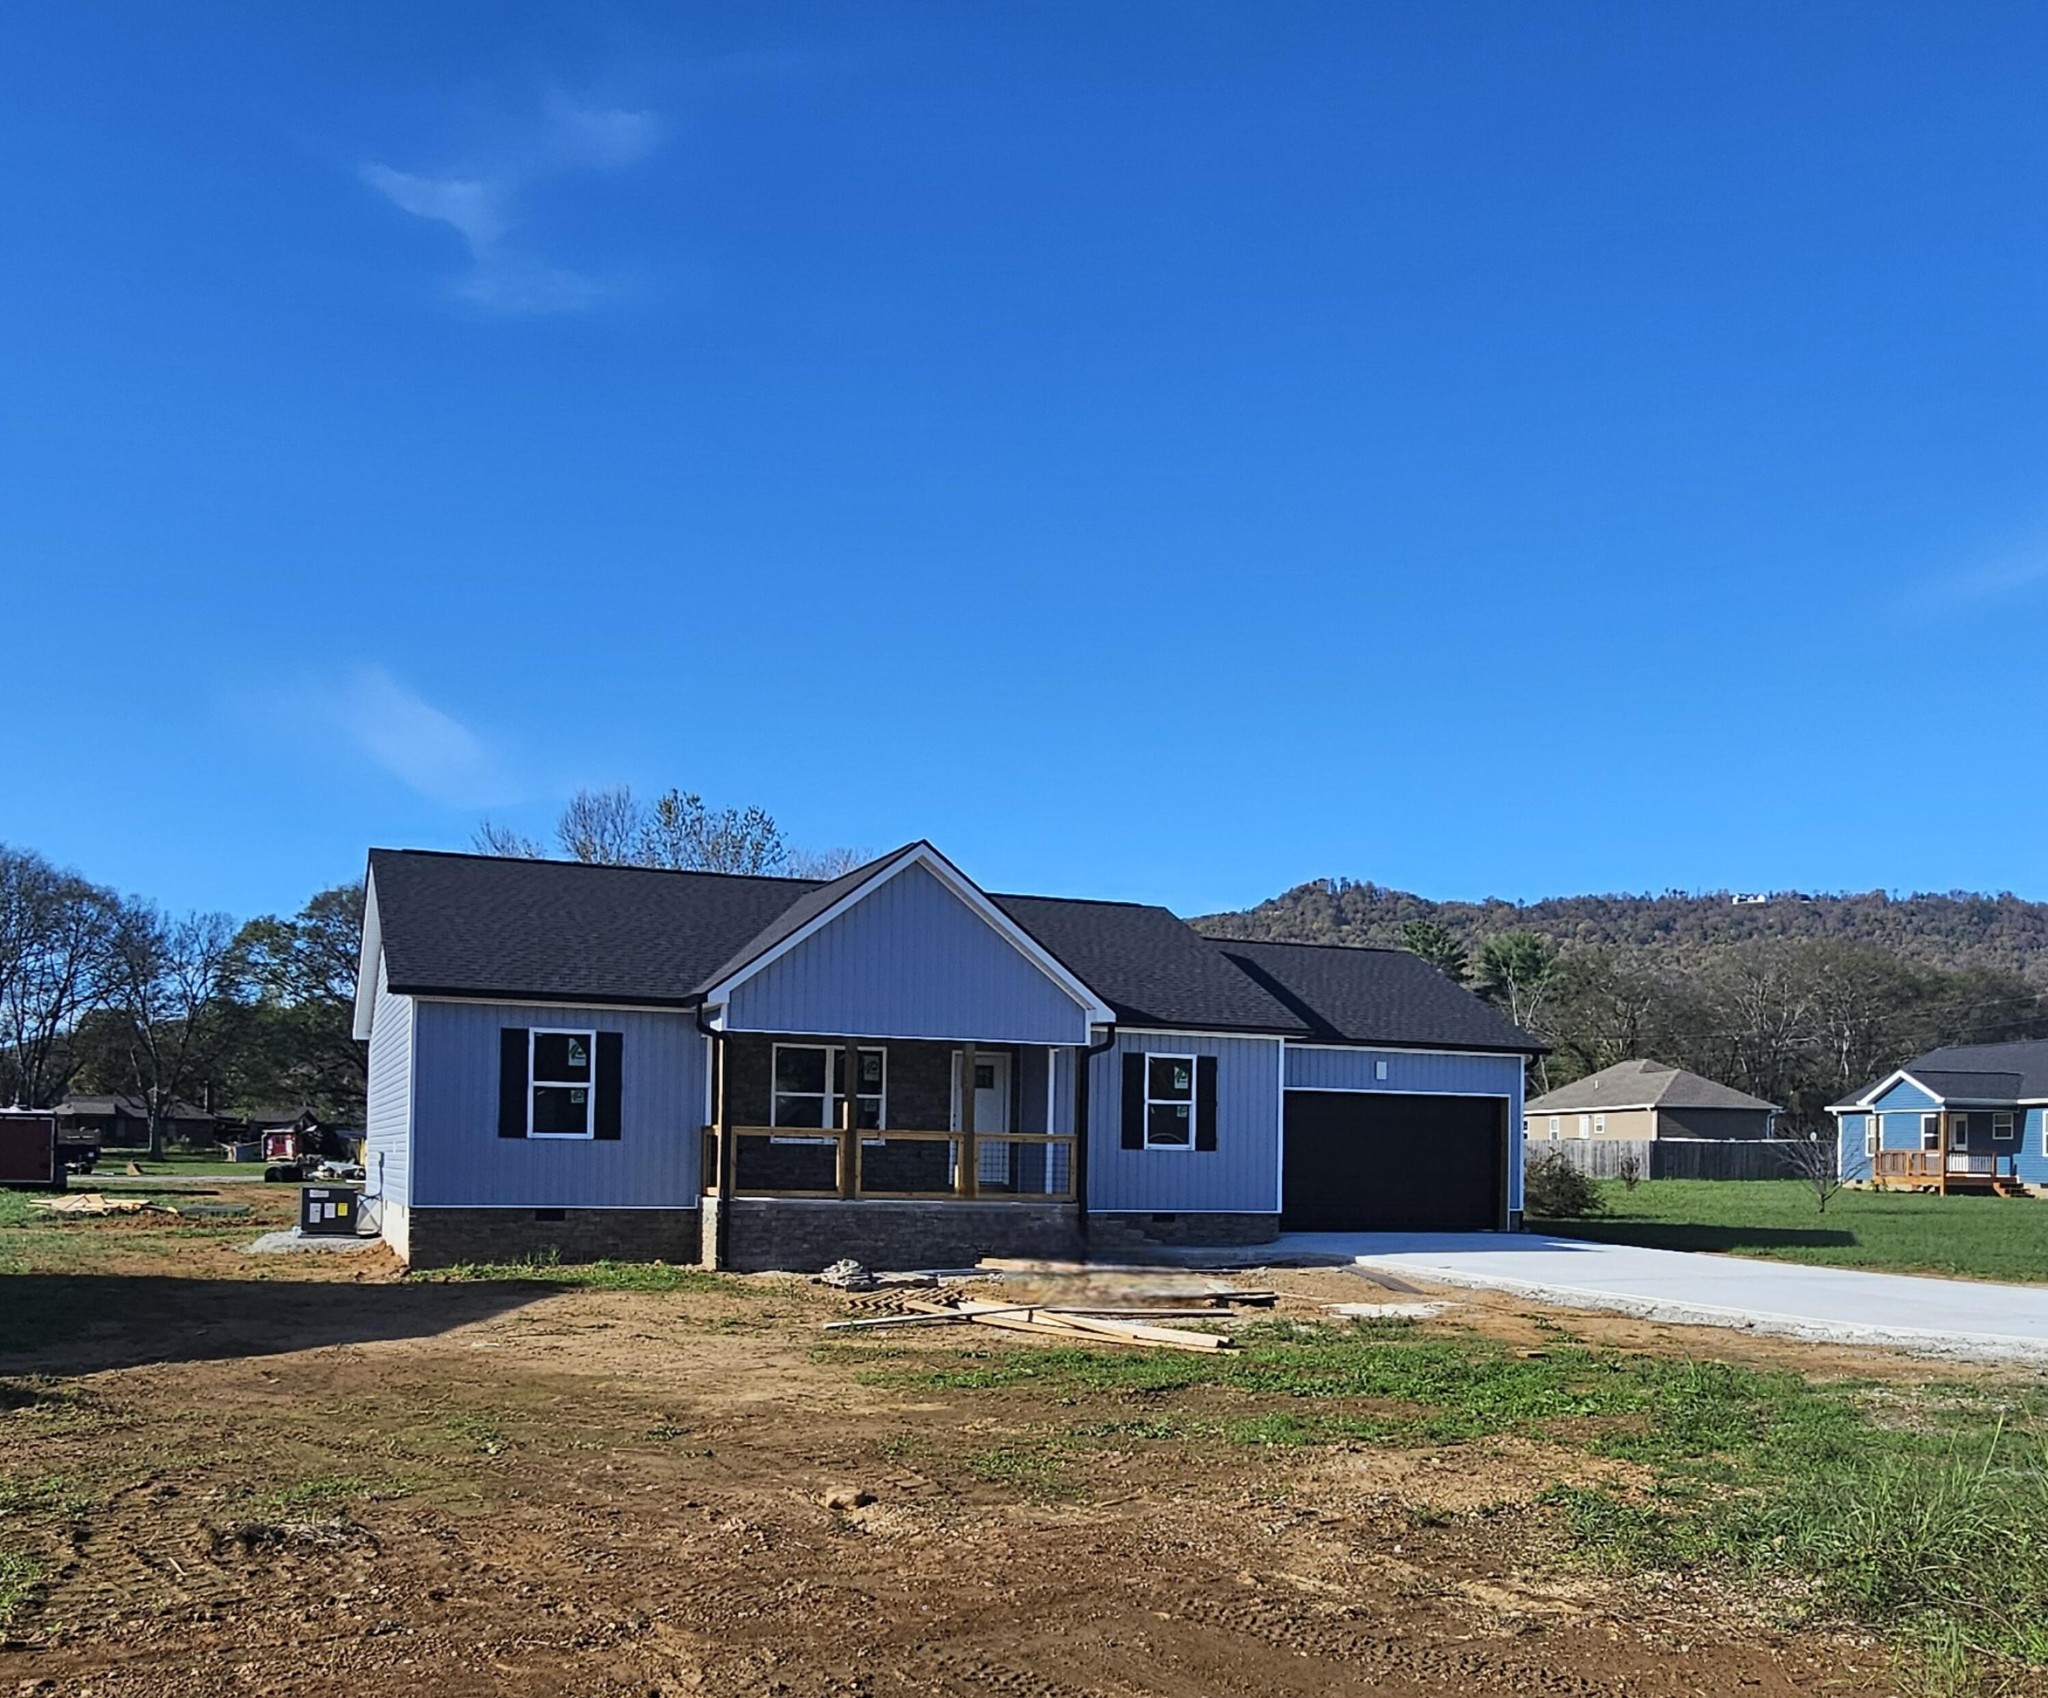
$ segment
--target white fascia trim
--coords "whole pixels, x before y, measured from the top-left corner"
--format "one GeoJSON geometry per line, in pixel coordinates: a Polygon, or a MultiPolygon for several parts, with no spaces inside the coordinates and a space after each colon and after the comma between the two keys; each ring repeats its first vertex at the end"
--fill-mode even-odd
{"type": "Polygon", "coordinates": [[[1101,998],[1041,946],[983,892],[930,844],[921,842],[911,846],[787,937],[705,991],[705,1002],[725,1003],[733,989],[781,958],[908,867],[921,864],[1084,1010],[1090,1024],[1112,1024],[1114,1015],[1101,998]]]}
{"type": "Polygon", "coordinates": [[[1512,1092],[1477,1090],[1458,1090],[1454,1091],[1393,1089],[1383,1086],[1370,1085],[1345,1087],[1305,1086],[1289,1086],[1287,1091],[1310,1095],[1337,1094],[1353,1094],[1365,1096],[1408,1095],[1431,1097],[1457,1097],[1491,1099],[1511,1103],[1514,1099],[1512,1092]]]}
{"type": "Polygon", "coordinates": [[[358,977],[354,1002],[352,1032],[355,1040],[366,1040],[371,1036],[377,988],[378,967],[382,956],[381,927],[373,877],[366,873],[364,917],[359,957],[358,977]]]}
{"type": "Polygon", "coordinates": [[[1171,1037],[1204,1040],[1271,1042],[1285,1046],[1289,1041],[1284,1035],[1254,1032],[1220,1031],[1191,1028],[1152,1028],[1120,1024],[1116,1029],[1117,1036],[1171,1037]]]}
{"type": "Polygon", "coordinates": [[[1856,1112],[1874,1105],[1876,1101],[1900,1082],[1910,1083],[1938,1101],[1938,1097],[1905,1069],[1898,1069],[1865,1092],[1862,1096],[1851,1101],[1829,1112],[1856,1112]]]}

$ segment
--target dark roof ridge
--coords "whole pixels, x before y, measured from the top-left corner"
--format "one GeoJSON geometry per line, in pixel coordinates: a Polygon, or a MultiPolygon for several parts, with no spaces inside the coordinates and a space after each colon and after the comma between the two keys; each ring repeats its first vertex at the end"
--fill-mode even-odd
{"type": "Polygon", "coordinates": [[[626,871],[709,878],[747,879],[817,886],[831,881],[808,875],[763,873],[742,873],[692,868],[678,868],[627,862],[586,861],[570,857],[548,856],[499,855],[472,851],[372,846],[369,855],[399,855],[517,865],[540,865],[597,871],[626,871]]]}
{"type": "Polygon", "coordinates": [[[1320,949],[1404,955],[1415,953],[1400,946],[1387,945],[1353,944],[1325,941],[1308,941],[1285,939],[1260,939],[1233,937],[1219,937],[1206,933],[1200,933],[1209,941],[1220,946],[1253,944],[1263,946],[1280,946],[1305,949],[1320,949]]]}

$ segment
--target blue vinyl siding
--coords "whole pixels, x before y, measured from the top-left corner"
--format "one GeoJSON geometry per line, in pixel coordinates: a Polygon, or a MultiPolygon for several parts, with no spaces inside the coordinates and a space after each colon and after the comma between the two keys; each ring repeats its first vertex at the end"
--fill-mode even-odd
{"type": "Polygon", "coordinates": [[[380,952],[369,1043],[365,1131],[365,1190],[368,1195],[403,1207],[409,1199],[414,1008],[411,998],[393,995],[388,988],[388,977],[380,952]]]}
{"type": "Polygon", "coordinates": [[[1930,1110],[1939,1106],[1936,1100],[1925,1091],[1908,1081],[1900,1080],[1876,1100],[1875,1107],[1888,1113],[1895,1110],[1930,1110]]]}
{"type": "Polygon", "coordinates": [[[1281,1044],[1273,1039],[1190,1034],[1132,1034],[1121,1034],[1115,1046],[1090,1060],[1089,1205],[1091,1211],[1201,1212],[1278,1212],[1279,1200],[1281,1044]],[[1216,1151],[1121,1149],[1122,1056],[1147,1052],[1217,1057],[1218,1135],[1216,1151]]]}
{"type": "Polygon", "coordinates": [[[706,1043],[689,1015],[567,1007],[488,1005],[421,1000],[414,1005],[414,1158],[409,1201],[422,1207],[695,1207],[699,1196],[699,1159],[706,1087],[706,1043]],[[498,1138],[499,1031],[505,1027],[564,1027],[621,1033],[621,1136],[617,1141],[498,1138]]]}
{"type": "MultiPolygon", "coordinates": [[[[1998,1142],[1992,1137],[1997,1109],[1972,1106],[1965,1111],[1971,1116],[1971,1152],[2017,1156],[2016,1170],[2019,1178],[2030,1185],[2048,1187],[2048,1126],[2048,1108],[2013,1106],[2017,1136],[2014,1142],[1998,1142]]],[[[1879,1099],[1877,1118],[1880,1128],[1879,1149],[1914,1151],[1923,1148],[1921,1125],[1923,1113],[1937,1112],[1938,1105],[1924,1092],[1902,1082],[1879,1099]]],[[[1870,1116],[1863,1113],[1841,1114],[1841,1171],[1849,1178],[1869,1178],[1865,1142],[1870,1116]]]]}
{"type": "Polygon", "coordinates": [[[1509,1209],[1522,1208],[1524,1063],[1521,1057],[1454,1053],[1304,1047],[1292,1044],[1287,1046],[1286,1079],[1290,1089],[1506,1097],[1509,1137],[1509,1209]],[[1388,1078],[1376,1078],[1376,1063],[1385,1062],[1388,1078]]]}
{"type": "Polygon", "coordinates": [[[724,1018],[728,1030],[1013,1042],[1044,1045],[1088,1042],[1086,1010],[926,868],[912,864],[840,916],[733,990],[724,1018]]]}

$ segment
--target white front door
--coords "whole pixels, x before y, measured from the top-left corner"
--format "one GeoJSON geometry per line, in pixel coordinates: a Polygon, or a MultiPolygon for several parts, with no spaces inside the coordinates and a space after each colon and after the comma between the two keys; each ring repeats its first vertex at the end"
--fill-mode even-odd
{"type": "Polygon", "coordinates": [[[1002,1133],[1010,1131],[1011,1057],[1007,1052],[988,1052],[978,1056],[975,1063],[975,1124],[977,1133],[1002,1133]]]}

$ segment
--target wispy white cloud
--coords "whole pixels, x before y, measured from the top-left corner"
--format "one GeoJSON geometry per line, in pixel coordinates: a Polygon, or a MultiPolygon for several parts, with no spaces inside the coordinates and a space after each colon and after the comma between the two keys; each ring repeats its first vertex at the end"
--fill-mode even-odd
{"type": "Polygon", "coordinates": [[[584,106],[558,92],[549,95],[545,109],[548,128],[547,148],[559,168],[619,169],[639,162],[653,152],[662,139],[663,127],[658,117],[651,112],[584,106]]]}
{"type": "Polygon", "coordinates": [[[1904,598],[1907,612],[1929,614],[1964,610],[2031,591],[2048,582],[2048,535],[2010,550],[1986,564],[1924,580],[1904,598]]]}
{"type": "Polygon", "coordinates": [[[457,296],[486,309],[512,316],[581,312],[619,294],[618,283],[546,262],[515,243],[519,202],[525,191],[551,178],[576,171],[616,171],[640,162],[659,146],[664,129],[658,116],[650,112],[586,105],[557,92],[547,96],[538,132],[507,149],[488,167],[438,173],[402,170],[374,160],[359,167],[360,180],[407,214],[454,229],[468,248],[469,270],[451,286],[457,296]]]}
{"type": "Polygon", "coordinates": [[[496,757],[475,732],[379,666],[363,666],[352,674],[336,698],[337,724],[367,757],[420,795],[451,806],[478,807],[509,799],[496,757]]]}

